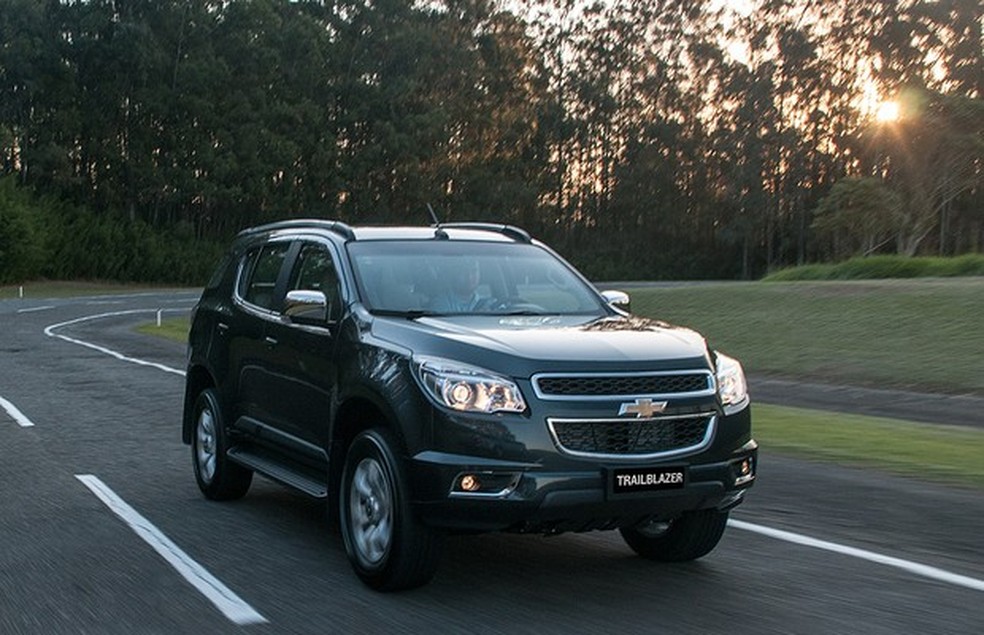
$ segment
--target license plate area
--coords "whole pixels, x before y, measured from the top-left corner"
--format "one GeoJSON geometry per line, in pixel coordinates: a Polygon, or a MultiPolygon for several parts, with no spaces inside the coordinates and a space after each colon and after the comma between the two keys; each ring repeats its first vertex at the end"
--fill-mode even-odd
{"type": "Polygon", "coordinates": [[[682,466],[657,466],[653,467],[633,468],[614,468],[609,471],[609,492],[614,496],[667,490],[680,489],[685,486],[687,478],[686,468],[682,466]]]}

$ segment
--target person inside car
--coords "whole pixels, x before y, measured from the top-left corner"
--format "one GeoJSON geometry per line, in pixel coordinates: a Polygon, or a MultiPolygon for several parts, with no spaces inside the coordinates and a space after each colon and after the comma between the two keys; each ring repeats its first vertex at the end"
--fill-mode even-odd
{"type": "Polygon", "coordinates": [[[452,268],[449,274],[447,288],[432,301],[430,309],[439,313],[465,313],[480,309],[485,299],[480,297],[477,291],[480,280],[480,269],[478,261],[473,259],[469,259],[452,268]]]}

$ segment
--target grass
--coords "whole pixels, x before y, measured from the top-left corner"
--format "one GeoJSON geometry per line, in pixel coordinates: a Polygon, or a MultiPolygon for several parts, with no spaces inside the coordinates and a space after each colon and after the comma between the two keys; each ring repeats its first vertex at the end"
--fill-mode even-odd
{"type": "Polygon", "coordinates": [[[179,318],[169,318],[161,320],[161,325],[157,326],[156,322],[143,324],[139,325],[135,330],[139,333],[161,337],[183,343],[188,342],[189,321],[187,317],[181,317],[179,318]]]}
{"type": "Polygon", "coordinates": [[[754,282],[637,289],[632,292],[633,312],[693,328],[705,334],[712,346],[739,358],[749,373],[876,387],[887,387],[944,393],[984,395],[984,277],[936,279],[775,283],[754,282]]]}
{"type": "Polygon", "coordinates": [[[774,452],[881,469],[891,472],[944,483],[984,487],[984,430],[964,427],[920,424],[896,420],[758,404],[754,406],[754,435],[761,445],[764,453],[774,452]]]}
{"type": "Polygon", "coordinates": [[[0,299],[15,299],[20,297],[34,299],[120,294],[139,292],[159,288],[146,285],[137,285],[108,282],[37,281],[33,281],[19,285],[8,285],[0,286],[0,299]]]}
{"type": "Polygon", "coordinates": [[[806,265],[781,270],[766,277],[765,281],[840,280],[969,276],[984,276],[984,254],[967,254],[957,257],[909,257],[894,255],[881,255],[853,258],[839,263],[806,265]]]}

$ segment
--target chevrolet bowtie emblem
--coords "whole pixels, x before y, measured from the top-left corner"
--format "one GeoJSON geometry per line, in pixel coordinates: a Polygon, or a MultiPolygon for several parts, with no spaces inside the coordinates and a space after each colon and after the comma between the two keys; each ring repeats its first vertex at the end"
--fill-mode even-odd
{"type": "Polygon", "coordinates": [[[661,413],[666,409],[667,402],[654,402],[650,399],[637,399],[633,402],[621,404],[618,415],[621,416],[629,414],[635,415],[638,418],[649,418],[656,414],[661,413]]]}

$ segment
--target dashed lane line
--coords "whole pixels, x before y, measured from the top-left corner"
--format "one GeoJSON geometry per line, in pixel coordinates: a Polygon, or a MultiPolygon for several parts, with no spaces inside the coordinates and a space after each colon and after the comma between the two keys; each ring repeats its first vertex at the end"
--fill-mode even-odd
{"type": "Polygon", "coordinates": [[[907,572],[953,585],[984,592],[984,580],[958,574],[934,567],[862,549],[822,540],[795,533],[733,519],[729,519],[728,525],[733,528],[751,532],[803,546],[824,550],[903,570],[907,572]]]}
{"type": "Polygon", "coordinates": [[[33,307],[29,308],[19,309],[17,311],[18,314],[30,313],[43,311],[55,309],[56,307],[53,305],[45,305],[43,306],[33,307]]]}
{"type": "Polygon", "coordinates": [[[34,423],[26,416],[12,403],[4,398],[0,397],[0,405],[14,421],[18,423],[22,427],[33,427],[34,423]]]}
{"type": "Polygon", "coordinates": [[[267,620],[247,603],[188,555],[149,521],[135,510],[107,486],[97,476],[86,474],[76,474],[76,478],[87,487],[111,510],[221,612],[232,622],[240,626],[267,623],[267,620]]]}

